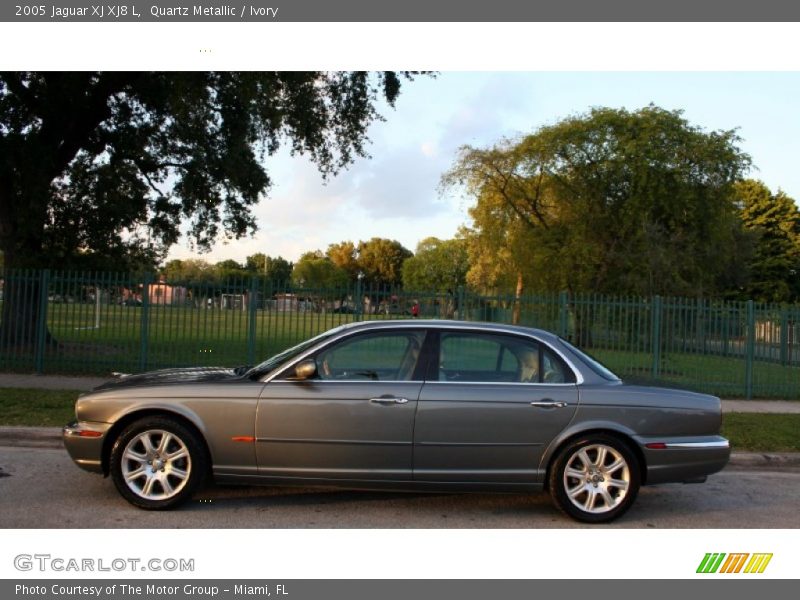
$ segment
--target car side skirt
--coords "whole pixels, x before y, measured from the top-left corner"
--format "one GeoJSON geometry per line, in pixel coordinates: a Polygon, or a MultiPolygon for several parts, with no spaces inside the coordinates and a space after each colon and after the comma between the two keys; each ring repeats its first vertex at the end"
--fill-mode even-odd
{"type": "Polygon", "coordinates": [[[225,484],[260,485],[303,486],[334,488],[407,492],[496,492],[521,493],[541,491],[544,487],[539,483],[528,483],[524,484],[485,482],[450,482],[399,480],[337,479],[265,476],[261,475],[245,475],[223,474],[215,471],[214,477],[216,482],[225,484]]]}

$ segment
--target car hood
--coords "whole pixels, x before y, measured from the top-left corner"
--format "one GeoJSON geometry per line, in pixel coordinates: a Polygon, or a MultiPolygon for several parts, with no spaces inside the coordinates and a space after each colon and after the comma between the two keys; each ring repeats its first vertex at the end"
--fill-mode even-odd
{"type": "Polygon", "coordinates": [[[238,369],[219,367],[194,367],[192,368],[181,368],[157,370],[138,374],[124,375],[96,387],[93,391],[104,391],[130,387],[194,383],[232,381],[240,380],[242,377],[238,369]]]}

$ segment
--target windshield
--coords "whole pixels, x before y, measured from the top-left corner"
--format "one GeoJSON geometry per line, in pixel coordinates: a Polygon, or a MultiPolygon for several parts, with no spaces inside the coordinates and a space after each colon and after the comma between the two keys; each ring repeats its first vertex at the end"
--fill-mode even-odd
{"type": "Polygon", "coordinates": [[[268,373],[285,362],[300,354],[306,350],[338,333],[344,327],[337,327],[285,350],[250,369],[247,374],[248,377],[260,377],[268,373]]]}
{"type": "Polygon", "coordinates": [[[563,344],[575,354],[594,372],[605,379],[612,381],[619,381],[620,378],[594,358],[585,352],[579,349],[562,338],[558,338],[563,344]]]}

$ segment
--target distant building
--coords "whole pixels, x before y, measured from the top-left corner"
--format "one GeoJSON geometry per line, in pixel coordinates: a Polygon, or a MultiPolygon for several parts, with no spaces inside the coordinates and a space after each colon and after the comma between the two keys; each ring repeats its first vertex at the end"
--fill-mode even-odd
{"type": "MultiPolygon", "coordinates": [[[[165,305],[182,305],[186,304],[188,297],[188,291],[186,287],[180,286],[175,286],[167,284],[162,277],[158,282],[149,284],[148,289],[148,300],[150,304],[165,305]]],[[[127,288],[123,288],[121,297],[123,303],[141,303],[143,300],[143,285],[139,284],[138,289],[132,290],[127,288]]]]}

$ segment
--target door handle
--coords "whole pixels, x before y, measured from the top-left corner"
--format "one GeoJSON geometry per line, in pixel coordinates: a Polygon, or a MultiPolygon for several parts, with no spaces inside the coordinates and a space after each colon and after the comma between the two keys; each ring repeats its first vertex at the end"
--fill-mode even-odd
{"type": "Polygon", "coordinates": [[[529,404],[534,407],[553,409],[554,408],[563,408],[569,405],[568,403],[563,401],[555,401],[551,399],[547,399],[540,401],[534,401],[529,404]]]}
{"type": "Polygon", "coordinates": [[[370,399],[370,403],[378,404],[382,405],[403,404],[408,403],[408,399],[399,397],[391,397],[387,396],[385,397],[378,397],[370,399]]]}

